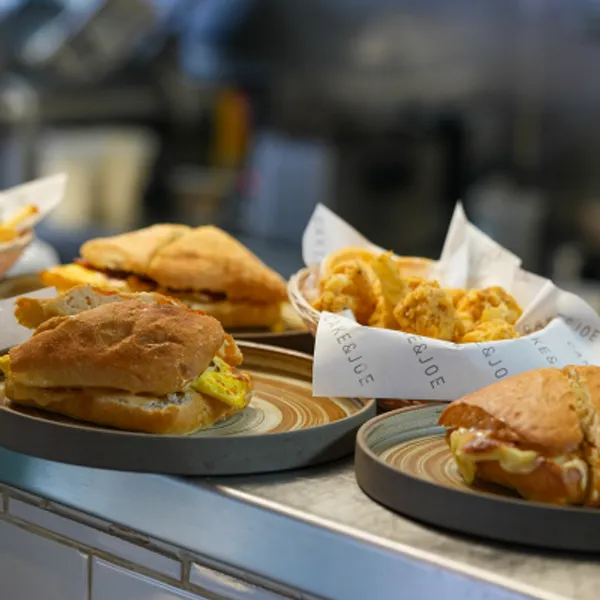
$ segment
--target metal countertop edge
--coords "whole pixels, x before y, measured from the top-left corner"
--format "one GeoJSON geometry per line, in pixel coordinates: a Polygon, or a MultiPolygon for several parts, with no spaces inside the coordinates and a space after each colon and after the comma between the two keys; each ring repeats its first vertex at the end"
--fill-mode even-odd
{"type": "Polygon", "coordinates": [[[554,600],[558,597],[464,565],[440,559],[432,554],[377,537],[239,491],[232,487],[164,476],[101,470],[50,462],[16,453],[0,448],[0,482],[66,506],[71,507],[196,553],[310,594],[335,600],[396,599],[399,589],[409,597],[436,597],[442,589],[446,600],[468,597],[484,597],[488,600],[516,600],[521,597],[554,600]]]}

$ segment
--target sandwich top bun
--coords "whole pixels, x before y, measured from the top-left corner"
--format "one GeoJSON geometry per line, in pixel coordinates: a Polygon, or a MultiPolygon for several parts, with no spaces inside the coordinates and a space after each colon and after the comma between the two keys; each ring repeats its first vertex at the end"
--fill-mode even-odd
{"type": "Polygon", "coordinates": [[[213,226],[204,226],[190,231],[157,251],[154,255],[147,270],[147,275],[163,287],[175,290],[201,290],[224,293],[229,300],[253,300],[264,303],[284,301],[287,295],[285,282],[277,273],[268,267],[246,247],[223,231],[213,226]]]}
{"type": "Polygon", "coordinates": [[[547,368],[522,373],[484,388],[450,404],[441,415],[439,423],[444,426],[489,431],[494,439],[517,444],[521,447],[542,452],[546,455],[559,455],[575,451],[582,444],[583,436],[578,417],[574,407],[574,395],[568,380],[559,369],[547,368]]]}
{"type": "Polygon", "coordinates": [[[108,304],[68,317],[54,317],[42,323],[31,338],[21,345],[10,350],[10,379],[16,384],[42,388],[107,388],[159,396],[182,390],[191,380],[206,370],[217,351],[223,345],[224,332],[219,322],[214,318],[172,305],[153,305],[134,300],[126,300],[121,302],[108,304]]]}
{"type": "Polygon", "coordinates": [[[158,224],[147,228],[112,237],[94,239],[84,243],[80,250],[82,258],[97,269],[145,275],[152,256],[162,247],[188,232],[190,228],[184,225],[172,224],[158,224]]]}

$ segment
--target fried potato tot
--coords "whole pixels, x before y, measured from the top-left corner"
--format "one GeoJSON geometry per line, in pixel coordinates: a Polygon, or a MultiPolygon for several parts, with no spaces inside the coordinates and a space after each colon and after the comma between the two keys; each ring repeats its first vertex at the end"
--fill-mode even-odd
{"type": "Polygon", "coordinates": [[[456,314],[455,309],[450,298],[437,282],[423,282],[407,295],[405,299],[396,306],[393,312],[400,330],[406,332],[447,341],[451,341],[463,335],[464,331],[462,323],[456,314]]]}
{"type": "Polygon", "coordinates": [[[514,325],[522,314],[522,310],[512,296],[501,287],[496,286],[483,289],[473,289],[468,291],[459,301],[457,307],[458,314],[465,326],[467,332],[473,329],[477,324],[498,319],[505,321],[510,324],[514,325]]]}
{"type": "Polygon", "coordinates": [[[521,335],[516,331],[514,325],[507,322],[501,319],[494,319],[489,321],[483,321],[479,323],[470,331],[457,340],[458,343],[477,343],[517,338],[521,335]]]}

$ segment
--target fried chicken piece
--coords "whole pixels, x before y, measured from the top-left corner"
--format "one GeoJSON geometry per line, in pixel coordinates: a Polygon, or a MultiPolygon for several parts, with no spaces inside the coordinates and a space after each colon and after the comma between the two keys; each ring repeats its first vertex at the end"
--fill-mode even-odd
{"type": "Polygon", "coordinates": [[[465,327],[466,331],[472,330],[477,324],[498,319],[505,321],[510,324],[514,325],[522,314],[522,310],[517,303],[516,300],[501,287],[497,286],[483,289],[473,289],[467,292],[458,303],[457,312],[465,327]]]}
{"type": "Polygon", "coordinates": [[[405,299],[396,306],[393,312],[400,329],[405,332],[447,341],[451,341],[464,334],[463,326],[457,315],[451,300],[445,291],[441,289],[437,281],[420,283],[416,288],[407,295],[405,299]]]}
{"type": "Polygon", "coordinates": [[[352,310],[356,321],[362,325],[367,325],[372,315],[378,307],[379,300],[375,288],[378,280],[369,265],[360,260],[351,265],[347,265],[345,272],[337,273],[321,281],[321,294],[313,304],[314,308],[319,311],[328,311],[334,313],[339,313],[346,309],[352,310]]]}
{"type": "Polygon", "coordinates": [[[479,323],[470,331],[457,340],[458,343],[468,343],[493,341],[513,339],[521,336],[515,329],[514,325],[507,322],[501,319],[494,319],[489,321],[483,321],[479,323]]]}

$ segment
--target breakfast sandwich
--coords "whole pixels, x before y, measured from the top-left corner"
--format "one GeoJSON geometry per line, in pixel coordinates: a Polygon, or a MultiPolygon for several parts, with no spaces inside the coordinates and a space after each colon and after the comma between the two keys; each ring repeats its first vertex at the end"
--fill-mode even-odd
{"type": "Polygon", "coordinates": [[[239,349],[217,320],[158,294],[123,294],[100,291],[88,286],[80,286],[55,299],[43,300],[22,298],[17,301],[16,316],[22,324],[36,327],[32,337],[0,358],[0,369],[5,373],[5,395],[13,404],[36,408],[95,424],[133,431],[162,434],[189,434],[206,427],[243,410],[251,400],[253,387],[250,375],[235,368],[244,360],[239,349]]]}
{"type": "Polygon", "coordinates": [[[281,320],[281,306],[287,295],[285,282],[278,274],[268,267],[243,245],[223,231],[213,226],[191,228],[181,225],[162,224],[114,237],[90,240],[81,247],[81,258],[74,264],[55,267],[42,273],[43,284],[65,291],[76,285],[89,284],[96,287],[127,292],[153,291],[176,298],[191,308],[202,310],[218,319],[225,328],[268,327],[276,325],[281,320]]]}
{"type": "Polygon", "coordinates": [[[600,367],[584,366],[571,366],[561,370],[551,368],[529,371],[499,382],[451,403],[440,416],[439,423],[447,428],[447,440],[461,475],[469,485],[477,478],[515,490],[526,499],[557,504],[583,504],[593,506],[600,505],[600,367]]]}

